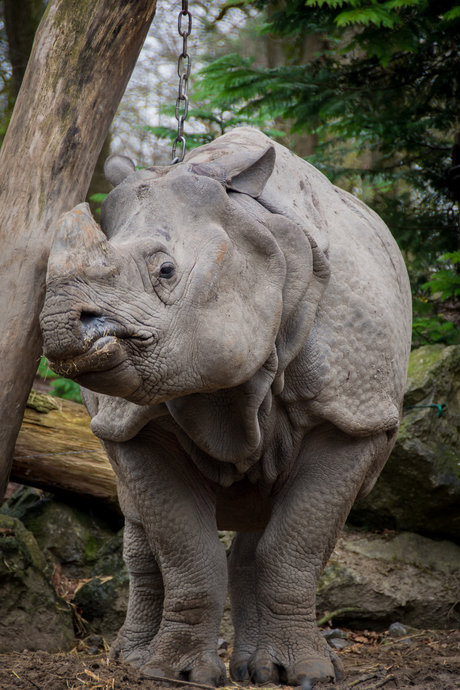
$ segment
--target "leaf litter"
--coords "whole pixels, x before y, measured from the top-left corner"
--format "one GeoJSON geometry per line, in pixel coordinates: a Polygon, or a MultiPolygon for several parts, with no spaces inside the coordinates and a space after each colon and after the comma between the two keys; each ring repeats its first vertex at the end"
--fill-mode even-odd
{"type": "MultiPolygon", "coordinates": [[[[334,690],[388,690],[409,688],[413,690],[460,690],[460,630],[419,630],[400,638],[393,638],[386,632],[341,630],[342,639],[346,639],[347,646],[336,652],[342,660],[345,672],[344,679],[333,686],[334,690]]],[[[55,654],[40,651],[0,654],[0,690],[96,690],[194,690],[207,687],[181,681],[156,680],[143,677],[138,670],[117,660],[108,659],[106,649],[102,654],[88,655],[88,648],[82,641],[72,652],[55,654]]],[[[226,688],[234,690],[253,690],[249,684],[228,682],[226,688]]],[[[303,690],[309,687],[320,690],[326,686],[305,683],[303,690]]],[[[271,690],[282,687],[271,684],[271,690]]]]}

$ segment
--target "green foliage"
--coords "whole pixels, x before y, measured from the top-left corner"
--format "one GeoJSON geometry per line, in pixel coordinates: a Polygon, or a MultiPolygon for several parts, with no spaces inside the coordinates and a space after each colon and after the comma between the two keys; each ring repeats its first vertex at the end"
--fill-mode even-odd
{"type": "Polygon", "coordinates": [[[460,18],[460,7],[454,7],[454,8],[446,12],[443,16],[444,21],[450,21],[455,19],[460,18]]]}
{"type": "Polygon", "coordinates": [[[332,9],[347,7],[353,8],[343,10],[335,17],[334,21],[338,27],[360,24],[367,25],[384,26],[388,28],[393,28],[401,23],[401,19],[397,10],[404,8],[419,8],[422,4],[424,0],[391,0],[382,3],[375,0],[368,1],[364,0],[307,0],[306,5],[310,7],[318,6],[319,7],[326,6],[332,9]]]}
{"type": "Polygon", "coordinates": [[[80,390],[80,386],[76,383],[68,379],[62,378],[57,378],[52,384],[50,394],[56,397],[62,398],[74,401],[80,403],[82,403],[81,395],[80,390]]]}
{"type": "Polygon", "coordinates": [[[36,374],[45,380],[50,380],[51,384],[50,394],[56,397],[67,399],[80,403],[82,403],[79,385],[71,380],[60,377],[53,372],[48,366],[46,358],[42,356],[36,374]]]}
{"type": "Polygon", "coordinates": [[[418,300],[414,300],[413,309],[412,336],[412,345],[413,349],[427,344],[441,343],[447,345],[453,345],[458,344],[459,338],[459,329],[454,323],[438,317],[433,311],[433,305],[426,301],[418,300]]]}
{"type": "Polygon", "coordinates": [[[89,200],[98,205],[95,209],[95,213],[99,215],[100,215],[101,211],[101,207],[103,202],[108,195],[109,194],[103,193],[95,193],[89,197],[89,200]]]}
{"type": "Polygon", "coordinates": [[[444,254],[439,260],[437,270],[431,274],[430,279],[422,285],[418,296],[413,303],[414,312],[413,317],[413,342],[416,346],[428,343],[441,342],[445,344],[457,344],[459,337],[459,329],[457,325],[450,321],[438,316],[438,312],[442,313],[449,306],[451,311],[459,310],[460,304],[460,251],[444,254]],[[425,291],[425,298],[421,297],[421,291],[425,291]]]}
{"type": "Polygon", "coordinates": [[[435,272],[427,283],[423,287],[430,290],[432,294],[440,292],[443,300],[455,297],[460,296],[460,273],[458,272],[460,268],[460,251],[449,253],[442,255],[441,260],[446,266],[435,272]]]}
{"type": "Polygon", "coordinates": [[[97,194],[93,194],[90,198],[91,201],[102,204],[102,203],[108,195],[109,194],[103,193],[95,193],[97,194]]]}

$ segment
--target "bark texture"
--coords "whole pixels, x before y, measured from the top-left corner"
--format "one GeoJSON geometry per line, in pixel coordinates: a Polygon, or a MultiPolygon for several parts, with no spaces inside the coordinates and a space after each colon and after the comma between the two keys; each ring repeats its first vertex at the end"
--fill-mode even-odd
{"type": "Polygon", "coordinates": [[[37,32],[32,52],[7,134],[0,152],[0,253],[0,350],[2,364],[0,374],[0,498],[4,495],[12,460],[14,447],[41,350],[41,338],[37,319],[43,302],[47,256],[59,216],[84,200],[100,150],[143,43],[154,14],[156,0],[52,0],[37,32]]]}
{"type": "Polygon", "coordinates": [[[11,477],[13,481],[55,492],[57,490],[75,493],[100,500],[119,510],[117,495],[116,478],[106,454],[101,445],[90,429],[90,418],[84,406],[76,403],[43,395],[32,390],[29,396],[23,420],[16,444],[11,477]]]}

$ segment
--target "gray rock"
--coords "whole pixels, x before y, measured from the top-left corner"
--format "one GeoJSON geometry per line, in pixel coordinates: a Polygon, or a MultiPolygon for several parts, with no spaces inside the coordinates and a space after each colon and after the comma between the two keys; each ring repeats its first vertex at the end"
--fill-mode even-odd
{"type": "Polygon", "coordinates": [[[397,621],[404,625],[419,628],[460,627],[460,613],[457,609],[458,595],[457,547],[449,542],[434,542],[416,535],[401,535],[390,540],[382,536],[363,536],[356,532],[345,531],[321,577],[317,597],[317,609],[320,616],[326,611],[336,613],[332,622],[358,628],[385,629],[397,621]],[[431,551],[438,554],[438,562],[434,561],[431,551]],[[407,551],[402,547],[407,544],[407,551]]]}
{"type": "Polygon", "coordinates": [[[409,634],[412,628],[405,626],[398,622],[394,622],[389,628],[389,633],[390,637],[396,638],[403,637],[409,634]]]}
{"type": "Polygon", "coordinates": [[[432,536],[441,536],[459,542],[460,535],[460,346],[429,345],[419,348],[411,353],[404,405],[404,415],[395,448],[371,494],[354,505],[348,519],[351,524],[368,528],[406,530],[432,536]],[[411,405],[447,404],[440,418],[437,409],[428,407],[410,408],[411,405]]]}
{"type": "Polygon", "coordinates": [[[437,542],[419,535],[406,532],[389,539],[373,538],[360,538],[354,541],[348,541],[346,547],[349,551],[353,551],[373,559],[379,559],[389,562],[397,561],[420,566],[431,571],[439,571],[446,574],[460,573],[460,547],[448,541],[437,542]]]}
{"type": "Polygon", "coordinates": [[[33,487],[23,486],[19,486],[14,492],[0,507],[0,514],[9,515],[23,521],[24,516],[32,510],[37,508],[54,497],[54,495],[43,490],[33,487]]]}
{"type": "Polygon", "coordinates": [[[337,629],[327,630],[322,632],[323,636],[326,640],[330,647],[337,650],[343,649],[347,647],[351,644],[347,639],[347,633],[343,630],[337,629]]]}
{"type": "Polygon", "coordinates": [[[341,629],[335,628],[336,629],[327,630],[323,631],[323,637],[328,641],[334,639],[347,639],[347,633],[341,629]]]}
{"type": "Polygon", "coordinates": [[[105,522],[91,513],[65,503],[51,495],[44,496],[46,500],[38,500],[33,491],[24,487],[2,506],[2,511],[21,515],[41,559],[43,570],[49,576],[58,565],[59,572],[71,579],[91,578],[76,594],[75,603],[81,610],[83,618],[87,621],[86,630],[88,634],[101,635],[109,642],[114,639],[125,618],[129,588],[128,575],[122,558],[123,530],[115,534],[105,522]]]}
{"type": "Polygon", "coordinates": [[[338,638],[332,638],[328,640],[328,642],[329,646],[336,650],[340,650],[350,646],[350,642],[344,639],[338,638]]]}
{"type": "Polygon", "coordinates": [[[105,651],[105,647],[104,640],[101,636],[92,634],[83,641],[86,648],[85,651],[88,655],[94,655],[99,654],[105,651]]]}
{"type": "Polygon", "coordinates": [[[64,575],[70,578],[78,579],[89,576],[91,570],[97,561],[100,549],[113,537],[113,532],[104,523],[75,507],[66,504],[54,498],[33,507],[24,514],[22,519],[27,529],[33,533],[51,568],[59,564],[64,575]]]}
{"type": "Polygon", "coordinates": [[[38,546],[34,537],[19,520],[10,516],[0,515],[0,653],[22,651],[26,648],[31,651],[38,650],[53,652],[70,649],[74,643],[74,633],[70,606],[61,598],[57,596],[48,578],[46,561],[38,546]]]}

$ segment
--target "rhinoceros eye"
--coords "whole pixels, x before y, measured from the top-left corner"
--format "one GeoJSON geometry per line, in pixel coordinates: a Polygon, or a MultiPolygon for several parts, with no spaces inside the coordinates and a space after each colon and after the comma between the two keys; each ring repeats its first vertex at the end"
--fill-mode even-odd
{"type": "Polygon", "coordinates": [[[175,268],[174,264],[170,263],[165,263],[161,265],[159,273],[159,277],[168,279],[173,277],[175,274],[175,268]]]}

